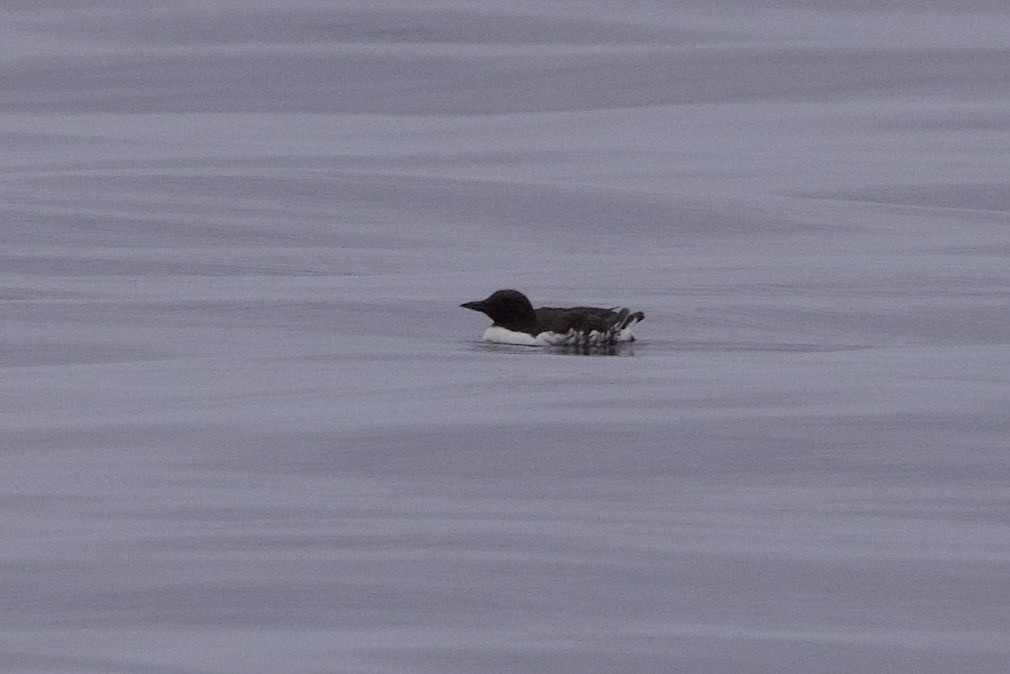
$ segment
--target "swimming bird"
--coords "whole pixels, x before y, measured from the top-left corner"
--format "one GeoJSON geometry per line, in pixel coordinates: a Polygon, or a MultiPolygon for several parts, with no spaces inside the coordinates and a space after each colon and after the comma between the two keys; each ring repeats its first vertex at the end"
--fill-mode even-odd
{"type": "Polygon", "coordinates": [[[492,319],[493,323],[484,334],[484,340],[499,343],[538,346],[595,346],[634,341],[630,328],[645,317],[642,311],[631,312],[628,308],[611,308],[581,307],[563,308],[545,307],[534,309],[528,298],[521,292],[509,289],[495,291],[485,300],[463,303],[461,307],[484,313],[492,319]]]}

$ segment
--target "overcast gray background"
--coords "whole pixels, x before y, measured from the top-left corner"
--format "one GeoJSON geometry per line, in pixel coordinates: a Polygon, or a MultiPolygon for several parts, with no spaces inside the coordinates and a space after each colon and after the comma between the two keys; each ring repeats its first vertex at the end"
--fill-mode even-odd
{"type": "Polygon", "coordinates": [[[573,2],[214,2],[3,0],[0,4],[0,537],[0,669],[6,672],[469,672],[492,671],[1004,672],[1010,670],[1010,272],[1010,10],[986,1],[573,2]],[[624,304],[647,313],[634,347],[605,358],[480,343],[487,320],[457,305],[514,286],[540,304],[624,304]]]}

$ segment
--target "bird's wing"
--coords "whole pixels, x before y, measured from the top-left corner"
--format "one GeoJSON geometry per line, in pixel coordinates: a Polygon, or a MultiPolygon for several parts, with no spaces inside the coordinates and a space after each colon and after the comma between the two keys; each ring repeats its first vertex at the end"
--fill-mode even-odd
{"type": "Polygon", "coordinates": [[[579,337],[588,338],[591,333],[597,333],[593,341],[611,342],[619,332],[630,325],[643,319],[645,315],[641,312],[631,312],[628,308],[615,309],[588,307],[561,308],[543,307],[534,311],[542,330],[560,335],[570,335],[574,338],[579,337]]]}

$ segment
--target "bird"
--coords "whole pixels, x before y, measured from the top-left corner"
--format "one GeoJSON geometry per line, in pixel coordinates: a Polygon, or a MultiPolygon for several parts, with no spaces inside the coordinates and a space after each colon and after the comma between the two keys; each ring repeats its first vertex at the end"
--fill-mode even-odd
{"type": "Polygon", "coordinates": [[[462,303],[460,307],[484,313],[494,321],[484,334],[484,340],[497,343],[536,346],[598,346],[634,341],[631,329],[633,325],[644,319],[644,313],[640,311],[631,312],[627,307],[618,308],[578,307],[566,308],[544,307],[534,309],[529,299],[521,292],[511,289],[496,290],[484,300],[462,303]]]}

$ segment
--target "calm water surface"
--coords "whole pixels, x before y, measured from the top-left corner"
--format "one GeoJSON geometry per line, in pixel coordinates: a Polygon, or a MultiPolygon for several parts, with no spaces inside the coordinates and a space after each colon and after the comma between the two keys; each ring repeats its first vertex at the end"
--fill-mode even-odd
{"type": "Polygon", "coordinates": [[[1004,671],[1010,668],[1010,506],[1007,501],[1010,379],[1010,199],[1004,185],[1010,172],[1010,13],[985,3],[890,3],[871,10],[840,2],[656,4],[565,3],[278,3],[42,6],[9,2],[0,33],[11,54],[1,64],[0,418],[3,586],[0,590],[0,669],[13,672],[1004,671]],[[627,305],[646,312],[636,343],[574,359],[579,352],[482,344],[486,321],[457,305],[505,286],[524,290],[536,305],[627,305]]]}

